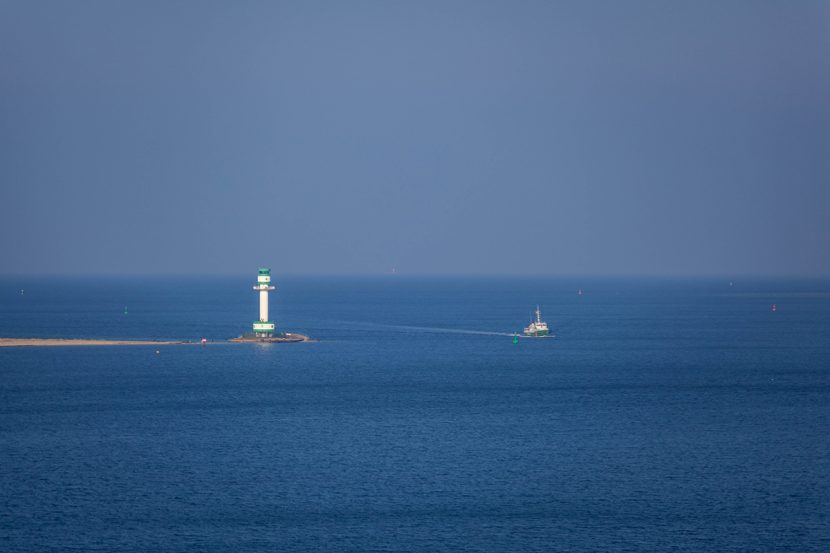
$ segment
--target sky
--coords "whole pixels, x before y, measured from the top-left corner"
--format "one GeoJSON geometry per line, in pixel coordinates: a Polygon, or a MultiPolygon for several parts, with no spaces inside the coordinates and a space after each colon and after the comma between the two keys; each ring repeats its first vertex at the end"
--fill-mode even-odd
{"type": "Polygon", "coordinates": [[[697,276],[702,275],[830,276],[830,2],[541,1],[265,1],[0,1],[0,273],[155,274],[175,273],[238,274],[269,265],[276,274],[517,274],[697,276]]]}

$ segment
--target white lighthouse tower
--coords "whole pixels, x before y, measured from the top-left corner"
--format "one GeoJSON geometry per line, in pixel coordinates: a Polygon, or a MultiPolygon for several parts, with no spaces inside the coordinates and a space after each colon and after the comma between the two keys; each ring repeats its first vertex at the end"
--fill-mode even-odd
{"type": "Polygon", "coordinates": [[[268,304],[268,292],[276,289],[271,284],[270,268],[259,268],[258,272],[257,283],[253,288],[255,291],[259,291],[260,301],[260,320],[253,323],[253,332],[258,337],[271,337],[275,330],[275,323],[269,321],[268,304]]]}

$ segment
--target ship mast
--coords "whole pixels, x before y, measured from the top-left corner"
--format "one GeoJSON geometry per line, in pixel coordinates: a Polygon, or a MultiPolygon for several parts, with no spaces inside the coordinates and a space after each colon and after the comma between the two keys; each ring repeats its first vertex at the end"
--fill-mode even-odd
{"type": "Polygon", "coordinates": [[[536,320],[537,324],[540,324],[541,322],[541,318],[540,307],[541,306],[537,305],[536,314],[536,320]]]}

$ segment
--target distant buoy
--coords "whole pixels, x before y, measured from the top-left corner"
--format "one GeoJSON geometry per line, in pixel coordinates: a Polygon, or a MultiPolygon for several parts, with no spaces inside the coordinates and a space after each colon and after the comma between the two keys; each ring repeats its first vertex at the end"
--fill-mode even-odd
{"type": "Polygon", "coordinates": [[[125,315],[128,314],[127,306],[125,306],[124,309],[124,313],[125,315]]]}
{"type": "Polygon", "coordinates": [[[206,338],[202,338],[201,341],[202,344],[206,344],[207,343],[207,339],[206,338]]]}
{"type": "Polygon", "coordinates": [[[518,336],[514,334],[512,342],[514,345],[517,344],[518,344],[518,336]]]}
{"type": "Polygon", "coordinates": [[[24,289],[21,289],[20,291],[20,295],[24,295],[24,289]]]}
{"type": "Polygon", "coordinates": [[[772,312],[776,312],[777,310],[777,306],[776,304],[772,304],[771,309],[772,312]]]}
{"type": "Polygon", "coordinates": [[[156,350],[155,353],[158,354],[161,352],[158,350],[156,350]]]}
{"type": "Polygon", "coordinates": [[[583,290],[580,288],[577,293],[579,297],[583,295],[583,290]]]}

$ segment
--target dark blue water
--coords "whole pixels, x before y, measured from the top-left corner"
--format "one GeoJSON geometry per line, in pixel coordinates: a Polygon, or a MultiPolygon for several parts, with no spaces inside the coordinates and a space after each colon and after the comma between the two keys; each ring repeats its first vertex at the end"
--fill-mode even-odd
{"type": "MultiPolygon", "coordinates": [[[[515,279],[279,279],[271,308],[279,327],[320,338],[318,343],[0,349],[0,551],[431,551],[829,551],[830,543],[830,282],[810,281],[678,281],[515,279]],[[513,341],[509,333],[524,326],[537,302],[557,338],[513,341]]],[[[258,311],[251,278],[201,280],[6,278],[0,281],[0,336],[222,340],[247,330],[258,311]]]]}

